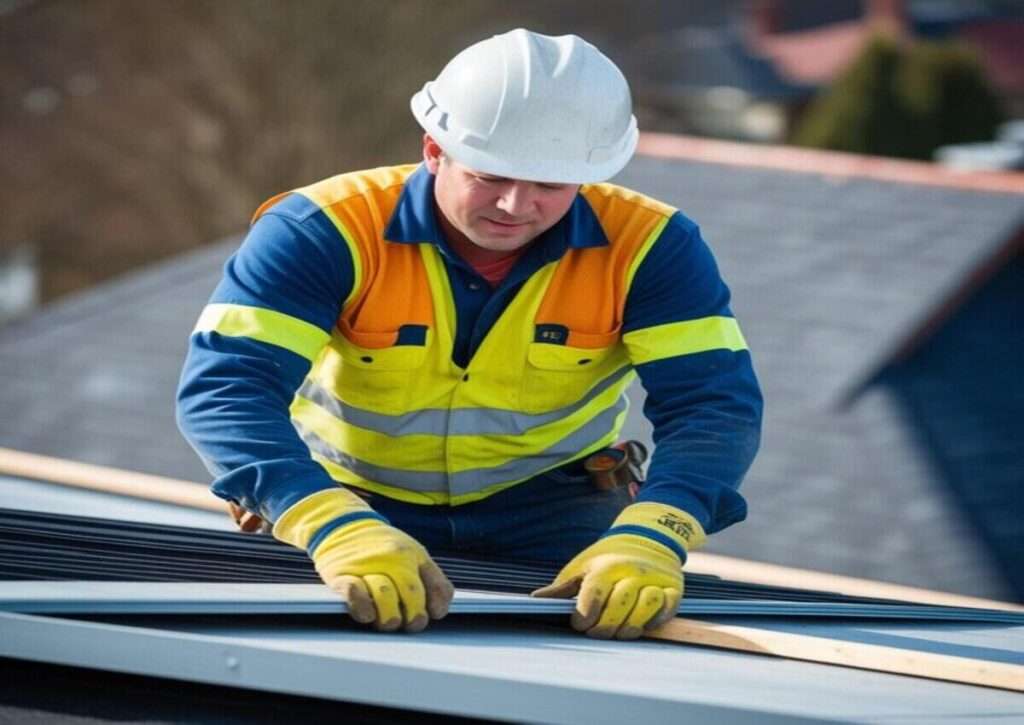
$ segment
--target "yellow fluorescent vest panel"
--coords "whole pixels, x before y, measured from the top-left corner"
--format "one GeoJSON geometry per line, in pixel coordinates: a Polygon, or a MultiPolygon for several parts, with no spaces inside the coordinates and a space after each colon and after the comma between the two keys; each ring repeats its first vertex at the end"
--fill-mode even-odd
{"type": "MultiPolygon", "coordinates": [[[[627,414],[625,391],[635,375],[621,329],[623,308],[633,273],[674,210],[648,198],[603,183],[580,189],[598,216],[611,243],[602,247],[572,248],[525,283],[463,370],[451,361],[455,323],[454,303],[441,257],[433,244],[396,244],[383,240],[383,229],[392,214],[404,180],[416,167],[396,167],[344,175],[298,191],[326,210],[356,257],[359,278],[327,345],[322,348],[291,409],[294,424],[317,460],[337,481],[414,503],[461,504],[482,498],[614,442],[627,414]],[[537,325],[560,325],[569,332],[559,343],[538,341],[537,325]],[[426,328],[423,344],[397,344],[401,327],[426,328]]],[[[668,345],[655,338],[637,340],[655,356],[668,345]]]]}

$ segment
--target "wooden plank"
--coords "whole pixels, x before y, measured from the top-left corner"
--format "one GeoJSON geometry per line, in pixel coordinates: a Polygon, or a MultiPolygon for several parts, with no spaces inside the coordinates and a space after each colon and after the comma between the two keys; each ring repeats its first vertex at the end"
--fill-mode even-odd
{"type": "Polygon", "coordinates": [[[717,576],[731,581],[832,592],[851,596],[890,599],[911,603],[932,604],[948,606],[980,608],[1019,612],[1024,612],[1024,606],[1017,604],[902,585],[766,563],[701,552],[695,552],[688,556],[686,571],[717,576]]]}
{"type": "Polygon", "coordinates": [[[139,498],[212,511],[227,512],[227,504],[212,494],[207,486],[193,482],[112,468],[23,452],[0,447],[0,474],[14,476],[123,496],[139,498]]]}
{"type": "Polygon", "coordinates": [[[646,634],[648,638],[847,667],[1024,692],[1024,666],[876,645],[738,626],[716,624],[678,617],[665,625],[646,634]]]}

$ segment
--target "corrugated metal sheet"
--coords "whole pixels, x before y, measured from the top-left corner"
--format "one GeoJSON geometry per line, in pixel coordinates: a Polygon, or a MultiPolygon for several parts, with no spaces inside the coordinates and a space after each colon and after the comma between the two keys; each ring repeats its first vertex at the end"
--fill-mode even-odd
{"type": "MultiPolygon", "coordinates": [[[[985,711],[1024,717],[1021,696],[1001,691],[660,642],[594,642],[569,631],[564,618],[572,602],[530,599],[521,594],[549,580],[555,568],[538,562],[491,562],[439,555],[439,560],[460,587],[456,612],[418,636],[369,632],[338,616],[344,605],[318,581],[305,554],[263,537],[211,529],[41,512],[0,510],[0,579],[0,608],[70,613],[76,620],[0,612],[0,656],[252,689],[452,715],[546,722],[620,722],[649,717],[740,722],[800,721],[928,722],[941,714],[949,722],[968,721],[985,711]],[[470,589],[507,588],[520,594],[484,593],[470,589]],[[51,581],[56,575],[99,579],[92,581],[51,581]],[[135,582],[110,581],[127,573],[137,578],[135,582]],[[28,572],[32,581],[12,581],[28,572]]],[[[690,574],[682,611],[690,613],[728,612],[720,622],[818,637],[838,644],[865,642],[919,652],[1013,665],[1022,662],[1024,627],[964,622],[910,621],[898,625],[895,616],[964,616],[956,608],[927,607],[917,610],[898,602],[724,581],[716,577],[690,574]],[[876,619],[853,619],[853,611],[876,619]]]]}
{"type": "MultiPolygon", "coordinates": [[[[320,582],[306,554],[264,536],[36,512],[0,509],[0,580],[78,580],[154,582],[221,582],[285,584],[320,582]]],[[[912,605],[888,600],[853,597],[824,592],[732,582],[706,575],[694,574],[687,577],[687,595],[680,610],[688,614],[762,614],[768,616],[810,616],[941,619],[1024,623],[1024,614],[931,605],[912,605]]],[[[435,559],[458,588],[523,595],[552,580],[558,567],[543,562],[483,560],[435,552],[435,559]]],[[[518,606],[522,612],[569,611],[565,605],[520,597],[518,606]]],[[[51,607],[58,604],[60,589],[42,587],[17,593],[24,608],[26,599],[44,600],[50,590],[51,607]]],[[[307,594],[291,593],[309,605],[338,606],[315,587],[307,594]]],[[[257,610],[268,605],[262,589],[250,589],[246,596],[257,610]]],[[[77,590],[81,597],[99,596],[103,588],[96,586],[77,590]]],[[[194,598],[181,606],[196,611],[204,605],[194,598]]],[[[10,609],[13,599],[0,594],[0,606],[10,609]]],[[[138,598],[141,588],[121,590],[138,598]]]]}
{"type": "MultiPolygon", "coordinates": [[[[340,614],[348,611],[336,594],[320,584],[264,584],[167,582],[73,581],[0,581],[0,611],[36,614],[89,615],[108,614],[170,614],[193,615],[218,614],[340,614]]],[[[688,596],[680,604],[679,615],[706,617],[710,615],[791,619],[800,618],[892,621],[997,623],[1024,626],[1024,614],[991,610],[893,603],[879,604],[843,602],[766,601],[705,598],[688,596]]],[[[457,590],[450,612],[457,614],[504,614],[525,615],[568,614],[575,608],[572,600],[538,599],[521,594],[461,590],[457,590]]],[[[500,584],[500,578],[489,582],[493,586],[500,584]]]]}

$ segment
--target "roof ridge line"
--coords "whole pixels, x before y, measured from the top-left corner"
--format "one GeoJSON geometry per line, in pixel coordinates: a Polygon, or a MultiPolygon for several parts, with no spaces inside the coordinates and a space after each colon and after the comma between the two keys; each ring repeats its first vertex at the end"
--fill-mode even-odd
{"type": "Polygon", "coordinates": [[[804,173],[819,174],[836,178],[858,178],[906,184],[945,187],[969,191],[993,192],[1024,195],[1024,173],[988,171],[958,171],[933,163],[927,162],[781,145],[765,145],[719,140],[679,134],[645,132],[640,134],[637,153],[645,156],[804,173]]]}

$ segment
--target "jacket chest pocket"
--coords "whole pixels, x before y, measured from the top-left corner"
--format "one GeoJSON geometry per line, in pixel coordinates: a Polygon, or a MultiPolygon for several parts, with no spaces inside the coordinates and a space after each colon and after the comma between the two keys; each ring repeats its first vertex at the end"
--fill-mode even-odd
{"type": "Polygon", "coordinates": [[[345,329],[330,342],[341,362],[336,371],[338,388],[344,401],[358,407],[386,414],[406,413],[413,386],[426,361],[429,330],[425,330],[418,344],[394,344],[379,346],[383,342],[400,341],[400,332],[363,332],[345,329]]]}
{"type": "Polygon", "coordinates": [[[527,413],[541,413],[556,410],[575,404],[585,397],[593,388],[627,361],[625,353],[618,341],[618,330],[598,337],[590,334],[588,342],[597,342],[603,346],[586,348],[539,342],[531,343],[528,348],[526,365],[521,387],[521,407],[527,413]]]}

